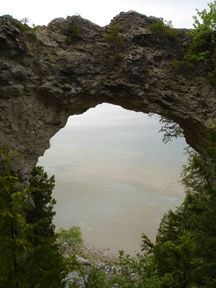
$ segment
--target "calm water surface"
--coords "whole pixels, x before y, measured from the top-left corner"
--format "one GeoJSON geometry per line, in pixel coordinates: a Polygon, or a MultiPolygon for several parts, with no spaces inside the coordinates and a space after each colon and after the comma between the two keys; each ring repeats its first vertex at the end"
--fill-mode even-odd
{"type": "Polygon", "coordinates": [[[163,144],[162,139],[163,135],[158,132],[160,125],[155,118],[151,118],[144,114],[125,110],[120,107],[107,104],[101,104],[81,115],[70,117],[66,126],[51,139],[51,147],[39,161],[39,165],[43,166],[50,176],[54,174],[56,178],[56,186],[52,196],[58,201],[55,207],[56,214],[54,221],[57,228],[61,227],[68,228],[72,226],[77,226],[81,227],[84,239],[88,245],[101,249],[109,248],[113,254],[123,249],[128,253],[134,254],[140,250],[141,238],[141,233],[145,233],[154,241],[161,218],[165,212],[181,204],[184,198],[183,188],[179,182],[179,177],[182,165],[186,164],[186,158],[183,154],[183,148],[187,146],[183,138],[167,144],[163,144]]]}

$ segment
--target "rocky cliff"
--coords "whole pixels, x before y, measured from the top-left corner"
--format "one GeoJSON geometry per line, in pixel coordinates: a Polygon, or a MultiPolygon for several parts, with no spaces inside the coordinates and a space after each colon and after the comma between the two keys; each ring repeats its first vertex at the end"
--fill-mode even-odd
{"type": "Polygon", "coordinates": [[[203,142],[206,136],[206,128],[210,120],[216,117],[216,104],[215,89],[211,88],[205,79],[209,68],[207,63],[199,63],[192,67],[173,68],[172,60],[181,60],[191,40],[182,28],[179,40],[168,37],[158,35],[146,28],[158,19],[131,11],[127,13],[120,13],[110,22],[119,24],[121,28],[120,35],[122,39],[121,47],[116,49],[105,37],[109,32],[109,26],[100,27],[87,20],[77,16],[55,19],[46,26],[37,27],[36,31],[30,30],[25,32],[19,29],[10,15],[0,17],[0,145],[8,145],[12,148],[18,148],[22,156],[17,162],[16,167],[17,171],[27,178],[37,160],[49,146],[49,140],[58,130],[64,127],[70,115],[80,114],[92,107],[104,102],[119,105],[127,109],[147,113],[151,112],[160,114],[177,122],[184,130],[186,141],[199,152],[203,152],[203,142]],[[71,25],[79,27],[80,34],[72,46],[65,43],[71,25]]]}

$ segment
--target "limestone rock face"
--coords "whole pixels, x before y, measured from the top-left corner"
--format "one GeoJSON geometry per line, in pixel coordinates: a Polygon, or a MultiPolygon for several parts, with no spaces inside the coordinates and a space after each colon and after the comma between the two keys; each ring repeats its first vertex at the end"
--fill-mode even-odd
{"type": "Polygon", "coordinates": [[[123,39],[121,48],[116,49],[104,36],[109,34],[109,26],[100,27],[87,20],[77,16],[55,19],[46,26],[37,27],[35,32],[31,31],[23,32],[14,25],[14,19],[8,15],[0,17],[0,145],[8,145],[12,148],[18,148],[22,157],[17,160],[15,169],[27,179],[33,166],[49,146],[49,139],[66,124],[68,117],[75,114],[80,114],[92,107],[104,102],[119,105],[127,109],[146,113],[153,112],[174,120],[183,128],[187,142],[198,151],[202,153],[208,123],[212,118],[216,118],[216,103],[215,90],[207,84],[206,77],[209,68],[207,63],[199,63],[190,68],[185,67],[174,69],[172,65],[172,60],[181,60],[191,39],[183,29],[178,41],[168,37],[159,36],[146,28],[158,19],[131,11],[127,13],[121,13],[110,22],[121,25],[120,35],[123,39]],[[76,42],[72,45],[66,44],[70,25],[79,26],[80,34],[76,42]],[[120,55],[119,59],[114,59],[116,53],[120,55]]]}

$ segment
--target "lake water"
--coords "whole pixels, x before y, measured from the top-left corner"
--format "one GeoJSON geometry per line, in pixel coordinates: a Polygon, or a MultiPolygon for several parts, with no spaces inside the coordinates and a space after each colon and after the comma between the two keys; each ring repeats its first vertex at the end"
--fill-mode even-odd
{"type": "Polygon", "coordinates": [[[44,166],[49,176],[56,175],[56,186],[52,196],[58,201],[55,207],[56,215],[53,221],[57,228],[61,227],[68,228],[72,226],[78,226],[82,229],[83,237],[87,245],[102,249],[108,249],[112,253],[116,254],[118,250],[123,250],[133,255],[140,251],[141,233],[145,233],[154,242],[161,217],[166,212],[181,204],[184,198],[183,187],[179,181],[181,168],[186,162],[186,157],[183,153],[183,148],[187,146],[184,139],[179,139],[166,144],[162,142],[163,134],[158,132],[160,125],[158,120],[145,114],[125,110],[118,106],[103,104],[89,110],[84,114],[70,117],[66,126],[51,139],[51,148],[46,151],[44,156],[40,157],[38,165],[44,166]]]}

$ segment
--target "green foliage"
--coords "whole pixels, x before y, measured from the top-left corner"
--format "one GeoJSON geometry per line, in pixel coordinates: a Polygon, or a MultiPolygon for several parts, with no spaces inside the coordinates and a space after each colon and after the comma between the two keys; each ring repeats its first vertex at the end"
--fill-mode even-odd
{"type": "MultiPolygon", "coordinates": [[[[110,280],[105,279],[103,273],[94,268],[90,271],[78,263],[76,264],[77,259],[73,258],[73,265],[83,279],[84,287],[127,287],[168,288],[172,287],[181,288],[196,288],[200,287],[211,288],[215,287],[216,283],[216,215],[216,143],[216,122],[213,121],[208,131],[208,137],[206,143],[206,154],[208,157],[208,164],[200,156],[200,155],[188,149],[188,165],[184,167],[182,174],[182,181],[186,189],[186,197],[183,203],[174,211],[171,210],[165,214],[160,224],[154,245],[144,233],[142,236],[142,248],[143,254],[139,254],[135,257],[131,257],[120,250],[119,260],[116,263],[116,272],[110,280]]],[[[76,287],[75,282],[71,282],[72,287],[76,287]]]]}
{"type": "Polygon", "coordinates": [[[23,24],[16,21],[13,22],[13,23],[17,28],[23,32],[29,31],[31,28],[26,25],[23,24]]]}
{"type": "Polygon", "coordinates": [[[158,131],[164,133],[163,138],[163,142],[166,143],[170,141],[172,141],[173,138],[179,138],[184,137],[183,130],[177,123],[172,120],[162,116],[161,115],[159,121],[162,125],[161,129],[158,131]]]}
{"type": "Polygon", "coordinates": [[[161,129],[158,131],[164,133],[163,138],[163,142],[166,143],[173,140],[173,138],[179,138],[184,137],[183,129],[174,121],[165,117],[157,115],[158,114],[152,114],[150,113],[149,115],[150,117],[155,116],[156,119],[159,119],[159,121],[162,125],[161,129]]]}
{"type": "Polygon", "coordinates": [[[199,245],[198,241],[195,235],[189,231],[182,231],[182,235],[177,237],[175,240],[170,240],[160,243],[161,244],[156,243],[155,248],[155,260],[157,261],[158,265],[159,272],[161,276],[167,273],[171,273],[172,275],[173,283],[176,283],[177,287],[187,287],[190,285],[194,284],[201,278],[203,262],[203,258],[197,253],[199,245]]]}
{"type": "Polygon", "coordinates": [[[121,287],[136,287],[136,285],[140,285],[140,286],[137,287],[140,287],[143,280],[145,277],[145,265],[142,264],[144,264],[146,259],[142,257],[142,256],[138,254],[137,257],[130,257],[130,255],[125,254],[124,251],[119,251],[119,258],[116,264],[117,267],[121,267],[121,269],[117,275],[113,277],[112,282],[112,284],[118,285],[121,287]]]}
{"type": "Polygon", "coordinates": [[[147,27],[150,30],[158,34],[158,35],[162,35],[162,36],[174,39],[178,39],[181,34],[181,33],[178,29],[174,29],[172,25],[172,21],[165,21],[163,20],[165,19],[161,18],[155,23],[154,23],[147,27]]]}
{"type": "Polygon", "coordinates": [[[154,252],[154,245],[147,236],[143,233],[141,237],[142,239],[141,250],[144,251],[144,255],[149,256],[153,254],[154,252]]]}
{"type": "Polygon", "coordinates": [[[7,149],[0,148],[0,165],[1,169],[0,178],[0,261],[0,287],[9,288],[16,288],[35,287],[39,288],[52,287],[63,287],[63,280],[65,273],[61,273],[65,270],[65,265],[62,256],[54,249],[56,240],[55,237],[46,237],[41,235],[35,234],[41,221],[33,223],[27,223],[24,215],[24,211],[28,211],[31,207],[27,204],[26,200],[30,198],[30,194],[31,190],[28,188],[23,191],[19,189],[19,179],[15,177],[12,171],[12,165],[15,157],[19,157],[16,151],[12,152],[7,149]],[[39,240],[35,246],[35,238],[39,240]]]}
{"type": "Polygon", "coordinates": [[[121,54],[114,54],[114,60],[118,60],[117,61],[122,59],[123,58],[121,54]]]}
{"type": "Polygon", "coordinates": [[[17,28],[23,32],[27,32],[29,31],[34,33],[36,31],[37,27],[36,28],[34,24],[33,23],[33,28],[32,28],[28,26],[29,20],[28,18],[24,18],[18,22],[14,20],[13,23],[17,28]]]}
{"type": "Polygon", "coordinates": [[[120,48],[121,48],[120,42],[121,43],[123,41],[123,37],[120,36],[119,33],[121,30],[121,26],[117,24],[112,24],[110,25],[109,34],[104,37],[111,42],[111,43],[120,48]]]}
{"type": "Polygon", "coordinates": [[[107,51],[106,54],[106,62],[109,63],[114,61],[118,61],[122,59],[123,58],[121,54],[116,54],[115,51],[107,51]]]}
{"type": "Polygon", "coordinates": [[[55,177],[53,176],[49,178],[46,172],[44,172],[44,168],[39,166],[35,166],[32,171],[30,179],[29,179],[31,191],[31,195],[34,201],[35,205],[35,209],[28,209],[26,212],[26,223],[35,223],[40,221],[40,223],[37,227],[37,232],[35,229],[34,233],[38,235],[42,235],[45,237],[50,237],[54,236],[55,227],[52,222],[53,218],[56,213],[52,211],[55,204],[56,204],[56,200],[52,198],[52,192],[54,188],[55,184],[55,177]]]}
{"type": "Polygon", "coordinates": [[[197,16],[192,16],[195,21],[193,25],[195,29],[196,30],[191,30],[190,34],[193,38],[193,42],[191,46],[190,45],[189,53],[185,55],[185,60],[190,61],[194,60],[199,61],[209,61],[208,55],[210,54],[210,50],[211,48],[213,44],[213,47],[215,43],[215,39],[214,34],[210,33],[215,30],[216,26],[216,1],[213,2],[215,3],[206,4],[209,6],[210,10],[208,13],[206,9],[200,12],[197,8],[196,10],[197,14],[202,21],[201,23],[197,16]]]}
{"type": "Polygon", "coordinates": [[[14,158],[18,156],[17,152],[12,152],[8,150],[0,149],[0,243],[0,287],[21,288],[32,287],[36,288],[55,287],[71,287],[93,287],[97,288],[128,287],[167,288],[171,287],[182,288],[186,287],[190,288],[203,287],[213,288],[216,284],[216,170],[216,121],[212,121],[208,131],[208,135],[206,143],[206,156],[208,156],[208,162],[204,161],[197,153],[188,149],[188,165],[184,166],[182,173],[182,182],[185,187],[186,197],[182,205],[174,211],[170,211],[163,216],[154,245],[144,233],[142,237],[142,248],[143,254],[138,254],[135,258],[120,251],[119,259],[116,263],[116,272],[111,279],[107,279],[105,273],[98,270],[96,266],[90,267],[83,266],[74,254],[83,242],[80,227],[73,227],[67,230],[61,228],[59,233],[52,236],[54,232],[51,222],[53,215],[52,209],[55,201],[51,196],[51,192],[54,186],[54,178],[48,178],[42,167],[37,167],[33,170],[31,180],[31,187],[35,202],[42,198],[41,206],[31,223],[26,222],[23,211],[27,214],[30,208],[24,201],[30,197],[28,188],[22,192],[19,188],[19,179],[13,175],[12,166],[14,158]],[[38,228],[44,220],[50,219],[45,229],[50,230],[47,235],[40,234],[38,228]],[[57,251],[66,256],[65,261],[57,251]],[[82,285],[79,283],[82,278],[82,285]],[[40,240],[35,242],[35,238],[40,240]]]}
{"type": "Polygon", "coordinates": [[[216,281],[215,274],[216,276],[216,217],[216,186],[215,182],[216,176],[216,122],[213,122],[208,130],[208,136],[206,144],[206,154],[208,157],[208,164],[197,153],[188,149],[188,165],[184,167],[182,174],[182,181],[186,189],[186,197],[182,205],[174,211],[171,210],[165,214],[161,221],[158,231],[155,244],[152,243],[144,233],[142,236],[142,245],[143,257],[138,254],[135,259],[121,253],[121,263],[118,264],[124,269],[117,277],[116,283],[123,287],[157,287],[163,288],[176,287],[180,288],[185,287],[215,287],[216,281]]]}
{"type": "Polygon", "coordinates": [[[83,278],[85,285],[85,287],[100,288],[110,287],[107,281],[106,282],[105,272],[103,272],[97,269],[98,268],[93,266],[86,274],[86,270],[85,273],[82,272],[79,274],[84,276],[83,278]]]}
{"type": "Polygon", "coordinates": [[[83,287],[87,288],[90,287],[95,288],[99,287],[102,288],[109,287],[105,277],[105,273],[97,269],[98,268],[94,265],[90,267],[86,266],[79,262],[77,256],[73,254],[72,254],[67,257],[67,270],[69,273],[66,278],[67,288],[78,287],[83,287]]]}
{"type": "Polygon", "coordinates": [[[176,283],[181,283],[179,287],[190,287],[191,283],[198,285],[204,283],[208,280],[214,284],[216,272],[216,223],[215,219],[216,211],[216,188],[215,184],[216,174],[216,136],[215,125],[214,122],[208,132],[208,137],[206,145],[206,153],[210,162],[208,164],[202,159],[198,153],[188,150],[188,165],[184,167],[182,174],[182,182],[185,186],[186,190],[186,197],[183,203],[175,212],[171,211],[165,214],[161,222],[152,254],[158,264],[158,270],[161,275],[172,272],[172,276],[176,283]]]}
{"type": "Polygon", "coordinates": [[[119,52],[118,51],[122,49],[123,36],[122,38],[119,34],[119,33],[121,30],[121,26],[120,26],[117,24],[112,24],[110,25],[109,34],[104,36],[111,44],[111,51],[107,51],[106,54],[106,61],[109,63],[113,61],[118,61],[122,59],[122,55],[117,53],[119,52]]]}
{"type": "Polygon", "coordinates": [[[83,244],[82,233],[79,227],[75,226],[73,226],[67,230],[63,228],[60,228],[58,231],[57,241],[59,245],[59,250],[62,255],[74,253],[78,250],[79,250],[82,244],[83,244]]]}
{"type": "Polygon", "coordinates": [[[116,275],[109,281],[109,287],[126,287],[130,288],[137,287],[156,288],[167,287],[175,287],[172,275],[168,273],[162,276],[160,276],[158,271],[157,264],[155,261],[154,257],[147,257],[137,253],[136,257],[130,257],[130,255],[125,255],[124,251],[119,251],[120,253],[119,259],[116,264],[120,269],[116,275]]]}
{"type": "Polygon", "coordinates": [[[0,149],[1,155],[1,166],[5,168],[1,170],[0,181],[0,254],[0,287],[16,287],[18,283],[18,279],[25,279],[25,273],[23,273],[23,264],[25,261],[27,256],[25,251],[31,248],[31,244],[28,241],[27,236],[31,235],[31,227],[27,226],[23,216],[19,211],[25,206],[24,201],[28,196],[28,190],[20,192],[16,184],[17,179],[12,172],[12,164],[13,158],[17,156],[17,151],[13,152],[2,149],[0,149]],[[18,229],[19,226],[23,229],[18,229]]]}
{"type": "Polygon", "coordinates": [[[67,43],[65,44],[71,45],[75,43],[77,41],[80,34],[80,30],[78,26],[72,25],[70,25],[69,30],[68,36],[65,41],[67,43]]]}
{"type": "Polygon", "coordinates": [[[192,66],[194,62],[198,61],[205,61],[209,62],[209,66],[211,67],[211,71],[208,75],[209,83],[214,86],[216,85],[216,65],[215,34],[212,32],[215,31],[216,25],[216,1],[207,4],[210,9],[208,13],[206,9],[200,12],[197,8],[196,11],[198,16],[193,16],[194,21],[195,20],[193,25],[195,29],[192,29],[189,33],[192,37],[192,44],[188,48],[186,53],[183,58],[180,62],[173,61],[173,66],[176,68],[181,65],[185,65],[192,66]]]}

